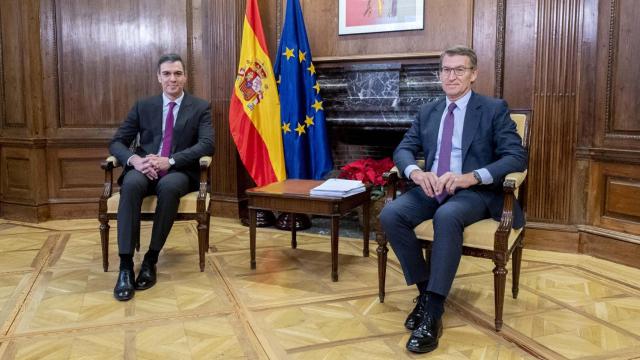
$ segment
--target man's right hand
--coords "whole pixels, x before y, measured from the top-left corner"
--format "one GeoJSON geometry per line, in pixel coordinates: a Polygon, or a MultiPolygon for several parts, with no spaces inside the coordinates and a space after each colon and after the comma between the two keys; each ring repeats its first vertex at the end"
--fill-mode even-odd
{"type": "Polygon", "coordinates": [[[148,158],[144,158],[137,155],[133,155],[129,160],[129,164],[149,178],[151,180],[157,180],[158,176],[157,172],[153,165],[152,161],[148,158]]]}
{"type": "Polygon", "coordinates": [[[420,170],[415,170],[410,173],[410,179],[415,183],[421,187],[426,194],[430,197],[435,197],[435,190],[437,186],[438,178],[436,174],[432,172],[424,172],[420,170]]]}

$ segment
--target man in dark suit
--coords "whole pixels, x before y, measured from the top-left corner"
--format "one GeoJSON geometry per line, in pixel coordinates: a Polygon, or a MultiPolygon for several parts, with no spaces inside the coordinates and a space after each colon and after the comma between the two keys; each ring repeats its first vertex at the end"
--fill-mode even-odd
{"type": "Polygon", "coordinates": [[[214,146],[210,107],[208,102],[183,92],[187,79],[183,61],[177,53],[160,56],[157,69],[157,77],[162,89],[162,94],[137,101],[110,143],[109,150],[125,167],[119,182],[121,186],[118,213],[118,242],[120,261],[120,271],[114,290],[114,298],[125,302],[133,297],[136,290],[148,289],[156,283],[156,265],[159,254],[173,225],[181,196],[197,189],[199,180],[199,157],[213,154],[214,146]],[[138,277],[134,280],[133,252],[140,235],[140,213],[143,197],[156,194],[158,199],[155,213],[149,249],[144,257],[138,277]],[[136,145],[130,146],[139,135],[136,145]]]}
{"type": "MultiPolygon", "coordinates": [[[[442,333],[442,315],[444,311],[444,302],[450,290],[461,256],[464,226],[490,216],[499,220],[503,199],[500,186],[506,174],[526,170],[527,156],[505,101],[476,94],[470,89],[477,76],[477,57],[472,49],[459,46],[444,51],[441,56],[440,78],[446,98],[424,105],[394,153],[394,161],[399,171],[418,185],[386,206],[380,216],[381,224],[400,262],[408,285],[416,284],[420,294],[417,298],[415,307],[406,320],[405,327],[412,331],[406,348],[413,352],[428,352],[434,350],[442,333]],[[434,235],[429,268],[413,229],[427,219],[433,219],[434,235]],[[416,155],[424,153],[426,167],[424,171],[416,165],[416,155]]],[[[524,225],[524,217],[521,208],[516,203],[514,227],[518,228],[524,225]]]]}

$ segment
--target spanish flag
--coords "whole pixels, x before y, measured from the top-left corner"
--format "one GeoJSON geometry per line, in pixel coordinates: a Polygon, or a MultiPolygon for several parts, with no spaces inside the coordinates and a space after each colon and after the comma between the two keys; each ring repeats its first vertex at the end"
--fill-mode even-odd
{"type": "Polygon", "coordinates": [[[260,186],[286,179],[286,174],[282,138],[280,130],[280,104],[272,65],[269,57],[258,8],[257,0],[247,0],[246,12],[244,21],[242,42],[237,75],[231,99],[229,119],[231,133],[243,163],[256,184],[260,186]]]}

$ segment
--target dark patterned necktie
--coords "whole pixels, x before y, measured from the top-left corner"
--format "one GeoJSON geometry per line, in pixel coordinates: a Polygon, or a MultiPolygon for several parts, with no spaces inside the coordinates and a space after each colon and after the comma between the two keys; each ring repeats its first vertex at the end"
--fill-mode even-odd
{"type": "MultiPolygon", "coordinates": [[[[438,158],[437,175],[439,177],[450,170],[450,166],[452,147],[452,141],[454,126],[454,116],[453,112],[456,107],[456,103],[451,103],[448,107],[448,114],[445,116],[442,133],[439,154],[438,158]]],[[[445,188],[443,192],[436,196],[436,200],[441,203],[449,196],[445,188]]]]}

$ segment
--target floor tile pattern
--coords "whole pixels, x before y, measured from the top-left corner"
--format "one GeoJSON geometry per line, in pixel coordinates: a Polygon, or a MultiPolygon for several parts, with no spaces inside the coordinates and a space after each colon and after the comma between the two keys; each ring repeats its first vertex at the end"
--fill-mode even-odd
{"type": "MultiPolygon", "coordinates": [[[[248,229],[234,220],[213,218],[210,231],[211,247],[204,272],[198,272],[197,235],[194,222],[176,222],[158,264],[159,283],[151,289],[138,292],[132,301],[121,303],[113,300],[112,291],[117,273],[116,223],[112,224],[108,273],[102,270],[100,239],[95,220],[50,221],[39,225],[0,220],[0,359],[415,359],[635,359],[640,358],[640,270],[580,255],[525,250],[518,299],[511,298],[509,276],[504,311],[504,328],[499,334],[493,331],[493,289],[492,262],[483,259],[463,258],[444,316],[444,334],[436,351],[418,356],[403,349],[409,335],[402,323],[412,307],[416,291],[406,286],[398,262],[390,251],[385,303],[378,302],[376,242],[370,244],[370,257],[362,257],[362,240],[344,237],[339,241],[339,282],[330,281],[330,241],[328,236],[299,232],[297,250],[290,247],[290,233],[269,228],[257,230],[257,270],[249,269],[248,229]]],[[[142,225],[143,253],[150,235],[150,224],[142,225]]],[[[143,255],[136,253],[135,262],[139,264],[143,255]]]]}

